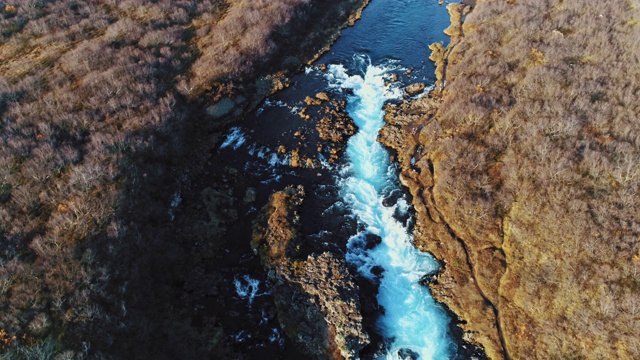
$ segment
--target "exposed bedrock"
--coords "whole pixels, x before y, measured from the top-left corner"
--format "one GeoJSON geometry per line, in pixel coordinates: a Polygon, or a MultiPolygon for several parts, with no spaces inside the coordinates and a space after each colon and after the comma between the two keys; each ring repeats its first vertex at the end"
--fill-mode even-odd
{"type": "Polygon", "coordinates": [[[263,215],[254,225],[252,247],[258,252],[271,280],[275,284],[273,292],[275,304],[278,310],[278,318],[284,332],[307,353],[317,359],[357,359],[360,352],[369,342],[369,337],[363,328],[359,294],[354,279],[347,269],[344,257],[328,252],[310,255],[305,259],[297,258],[297,244],[301,241],[299,233],[300,221],[299,213],[304,197],[303,186],[294,187],[290,186],[273,194],[263,210],[263,215]]]}

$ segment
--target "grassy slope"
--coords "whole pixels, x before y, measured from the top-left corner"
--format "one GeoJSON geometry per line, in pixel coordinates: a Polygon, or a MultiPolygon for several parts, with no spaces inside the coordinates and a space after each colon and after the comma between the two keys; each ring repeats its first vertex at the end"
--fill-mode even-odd
{"type": "MultiPolygon", "coordinates": [[[[447,84],[434,120],[424,125],[417,140],[422,147],[416,169],[433,172],[433,183],[423,183],[432,193],[431,218],[439,214],[453,234],[465,244],[475,280],[484,297],[496,307],[506,353],[513,358],[637,358],[640,354],[640,343],[634,329],[640,327],[640,197],[640,125],[637,98],[640,87],[640,62],[637,51],[640,35],[638,3],[633,1],[594,2],[544,1],[537,2],[490,0],[480,1],[464,21],[464,39],[453,49],[446,72],[447,84]]],[[[412,110],[414,114],[426,113],[424,109],[412,110]]]]}
{"type": "MultiPolygon", "coordinates": [[[[189,303],[180,298],[193,239],[181,238],[182,230],[171,227],[168,209],[173,192],[190,184],[184,168],[201,166],[211,134],[219,125],[203,116],[205,106],[226,94],[240,93],[254,102],[272,88],[269,79],[263,87],[252,85],[255,80],[270,74],[295,70],[328,43],[362,1],[343,1],[329,9],[305,0],[261,1],[244,0],[172,1],[16,1],[0,4],[0,248],[0,354],[7,349],[9,358],[24,350],[60,352],[59,340],[79,356],[83,351],[119,351],[111,345],[117,340],[125,353],[151,357],[150,348],[164,356],[201,356],[211,351],[211,330],[190,321],[189,303]]],[[[191,235],[193,226],[183,223],[191,235]]]]}

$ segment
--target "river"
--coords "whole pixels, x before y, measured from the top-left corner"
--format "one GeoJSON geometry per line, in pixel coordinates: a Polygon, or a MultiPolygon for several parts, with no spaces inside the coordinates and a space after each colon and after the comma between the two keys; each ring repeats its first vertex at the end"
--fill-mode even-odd
{"type": "MultiPolygon", "coordinates": [[[[420,284],[421,277],[438,270],[438,263],[428,254],[417,251],[412,244],[411,230],[412,218],[410,199],[400,188],[395,164],[390,161],[390,153],[377,142],[378,132],[384,124],[384,103],[391,101],[401,101],[405,97],[403,87],[415,82],[434,83],[434,67],[428,60],[430,43],[449,41],[442,31],[449,25],[446,9],[435,0],[373,0],[354,27],[346,29],[331,50],[320,58],[315,65],[293,79],[290,87],[266,100],[258,110],[241,124],[230,129],[220,147],[219,156],[255,179],[257,198],[256,204],[263,204],[270,193],[290,184],[302,184],[307,189],[303,217],[305,235],[315,241],[313,248],[341,251],[362,276],[379,284],[377,302],[385,311],[375,320],[377,333],[385,340],[384,359],[444,359],[461,358],[460,343],[451,332],[451,318],[443,308],[431,298],[428,288],[420,284]],[[332,99],[346,101],[346,111],[359,130],[349,139],[339,161],[329,162],[328,148],[314,130],[317,113],[310,113],[311,119],[304,120],[298,113],[306,106],[303,99],[314,96],[318,92],[329,93],[332,99]],[[291,149],[296,149],[302,157],[307,156],[316,165],[312,168],[291,168],[291,149]],[[367,241],[372,235],[381,242],[373,248],[367,241]]],[[[237,296],[245,301],[248,308],[257,313],[265,313],[255,301],[257,296],[268,298],[268,288],[249,275],[238,274],[234,279],[237,296]]],[[[282,345],[284,341],[274,325],[268,325],[274,342],[282,345]]],[[[251,330],[239,330],[240,341],[250,334],[251,330]]],[[[252,216],[259,210],[252,206],[245,215],[252,216]]]]}

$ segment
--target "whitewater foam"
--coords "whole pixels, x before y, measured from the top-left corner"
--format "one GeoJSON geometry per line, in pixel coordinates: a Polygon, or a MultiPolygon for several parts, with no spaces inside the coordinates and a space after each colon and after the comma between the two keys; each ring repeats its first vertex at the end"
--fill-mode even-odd
{"type": "Polygon", "coordinates": [[[248,305],[251,306],[255,298],[259,296],[263,296],[268,294],[271,292],[259,292],[260,281],[252,278],[248,275],[244,275],[243,277],[234,276],[234,285],[236,292],[239,297],[243,299],[247,299],[248,305]]]}
{"type": "Polygon", "coordinates": [[[348,243],[347,260],[356,266],[363,276],[374,279],[373,268],[382,267],[384,271],[380,280],[378,302],[385,310],[378,323],[383,336],[388,340],[388,352],[385,359],[398,359],[406,353],[417,354],[422,359],[450,359],[456,347],[449,336],[448,327],[449,319],[444,311],[432,298],[428,290],[419,283],[421,277],[438,269],[438,263],[428,254],[418,251],[413,245],[407,228],[393,216],[396,212],[407,213],[409,204],[401,198],[392,206],[384,206],[382,194],[392,188],[397,188],[395,167],[390,162],[388,153],[377,140],[379,130],[384,124],[384,102],[393,99],[401,99],[402,91],[397,84],[385,85],[389,73],[397,68],[393,63],[382,66],[373,66],[363,57],[356,57],[356,74],[350,74],[343,65],[330,65],[326,77],[332,89],[349,89],[347,111],[360,130],[349,139],[346,150],[348,164],[339,172],[338,179],[342,196],[365,230],[352,237],[348,243]],[[372,248],[367,245],[367,233],[381,237],[380,244],[372,248]]]}
{"type": "Polygon", "coordinates": [[[241,145],[245,143],[246,138],[240,127],[232,127],[229,132],[226,138],[220,146],[220,149],[225,149],[223,148],[231,147],[236,151],[241,145]]]}

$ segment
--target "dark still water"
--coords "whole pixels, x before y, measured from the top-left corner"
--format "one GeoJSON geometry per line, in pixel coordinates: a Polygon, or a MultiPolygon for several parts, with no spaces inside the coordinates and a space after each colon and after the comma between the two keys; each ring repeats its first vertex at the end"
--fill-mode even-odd
{"type": "MultiPolygon", "coordinates": [[[[414,82],[433,83],[434,66],[428,60],[430,43],[449,41],[442,32],[449,24],[447,10],[435,0],[373,0],[354,27],[345,29],[341,38],[317,63],[327,66],[314,65],[292,79],[292,86],[269,99],[241,124],[229,130],[218,151],[219,166],[236,168],[243,173],[256,193],[255,206],[246,207],[247,222],[257,214],[256,206],[262,206],[273,191],[281,190],[287,185],[305,185],[306,193],[303,215],[303,235],[312,250],[341,252],[361,276],[376,281],[381,270],[377,302],[385,310],[376,320],[376,330],[385,341],[384,351],[375,355],[387,359],[443,359],[460,358],[458,342],[451,336],[451,319],[443,308],[432,299],[427,288],[418,283],[423,276],[437,270],[439,264],[428,254],[419,252],[412,246],[410,201],[400,192],[395,165],[390,162],[388,152],[376,141],[379,130],[384,124],[384,103],[404,99],[404,87],[414,82]],[[358,128],[342,148],[321,137],[316,130],[321,118],[326,116],[331,101],[309,105],[307,97],[314,98],[321,91],[332,99],[337,111],[346,112],[358,128]],[[382,240],[373,249],[365,241],[373,235],[382,240]],[[396,194],[392,203],[388,201],[390,194],[396,194]]],[[[262,356],[277,347],[286,345],[273,320],[264,314],[270,296],[256,260],[233,278],[237,296],[247,312],[256,314],[255,324],[248,323],[238,331],[238,344],[260,348],[262,356]],[[264,343],[248,342],[248,338],[262,338],[264,343]]],[[[251,257],[247,239],[237,239],[239,249],[251,257]]],[[[247,236],[246,223],[234,234],[247,236]]]]}
{"type": "Polygon", "coordinates": [[[403,67],[414,69],[418,72],[415,76],[418,80],[435,79],[433,63],[428,60],[429,54],[428,46],[434,42],[448,43],[448,38],[443,34],[443,30],[449,26],[449,18],[445,7],[438,4],[438,0],[373,0],[363,12],[363,16],[355,26],[344,30],[340,39],[319,61],[320,63],[347,62],[355,54],[361,54],[368,55],[373,64],[379,64],[391,59],[399,60],[403,67]]]}

